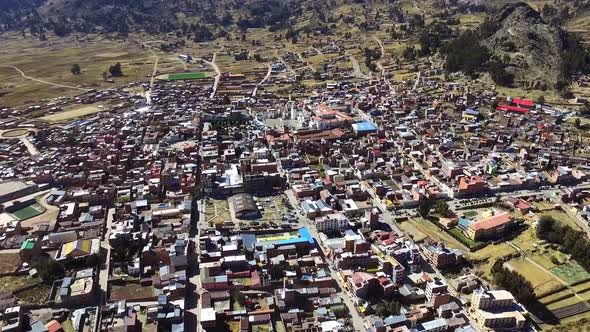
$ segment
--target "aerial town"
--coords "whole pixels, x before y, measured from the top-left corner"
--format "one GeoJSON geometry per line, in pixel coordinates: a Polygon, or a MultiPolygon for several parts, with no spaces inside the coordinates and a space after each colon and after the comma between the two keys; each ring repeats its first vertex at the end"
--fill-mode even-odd
{"type": "MultiPolygon", "coordinates": [[[[576,93],[571,104],[513,94],[448,71],[435,58],[375,61],[376,72],[360,66],[352,48],[331,41],[299,52],[278,48],[271,49],[257,63],[237,68],[241,52],[238,42],[227,43],[205,54],[172,52],[146,76],[106,88],[59,86],[76,92],[14,105],[1,98],[0,133],[0,332],[196,331],[201,332],[413,332],[580,331],[590,317],[590,136],[581,110],[588,102],[581,91],[590,85],[590,77],[582,74],[575,76],[576,93]]],[[[373,41],[382,56],[388,50],[377,36],[373,41]]],[[[136,47],[154,52],[150,43],[136,43],[136,47]]]]}

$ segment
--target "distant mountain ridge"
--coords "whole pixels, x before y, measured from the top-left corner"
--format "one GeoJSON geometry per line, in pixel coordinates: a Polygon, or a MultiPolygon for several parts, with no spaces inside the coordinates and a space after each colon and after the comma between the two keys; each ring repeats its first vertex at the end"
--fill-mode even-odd
{"type": "MultiPolygon", "coordinates": [[[[296,19],[303,14],[305,8],[315,5],[316,1],[308,0],[1,0],[0,5],[0,31],[24,29],[33,27],[33,33],[49,31],[55,31],[59,36],[73,32],[91,32],[99,30],[123,33],[140,30],[156,34],[182,30],[183,17],[192,24],[206,27],[215,32],[223,27],[238,23],[245,27],[259,27],[280,24],[285,28],[289,19],[296,19]]],[[[365,0],[337,0],[346,3],[362,2],[365,0]]],[[[386,0],[371,0],[375,3],[386,2],[386,0]]],[[[323,6],[322,2],[317,2],[318,6],[323,6]]]]}

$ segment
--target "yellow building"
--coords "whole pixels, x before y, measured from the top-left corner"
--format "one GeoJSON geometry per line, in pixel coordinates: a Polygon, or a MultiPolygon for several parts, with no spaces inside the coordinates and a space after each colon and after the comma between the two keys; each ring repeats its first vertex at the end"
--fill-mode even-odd
{"type": "Polygon", "coordinates": [[[493,237],[502,235],[506,227],[511,224],[513,220],[513,216],[506,212],[488,218],[482,219],[476,222],[470,224],[468,228],[465,231],[466,235],[471,239],[475,241],[484,240],[493,237]]]}
{"type": "Polygon", "coordinates": [[[93,254],[98,254],[100,249],[100,241],[97,239],[87,240],[89,239],[83,240],[82,239],[66,243],[62,247],[61,253],[59,257],[60,259],[64,259],[67,257],[73,258],[87,256],[93,254]]]}
{"type": "Polygon", "coordinates": [[[466,109],[462,114],[462,120],[466,122],[472,122],[477,120],[479,116],[479,112],[472,109],[466,109]]]}

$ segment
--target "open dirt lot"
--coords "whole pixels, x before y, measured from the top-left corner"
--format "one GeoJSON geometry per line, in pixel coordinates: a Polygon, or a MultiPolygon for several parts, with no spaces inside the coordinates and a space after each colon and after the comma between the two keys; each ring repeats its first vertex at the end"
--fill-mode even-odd
{"type": "Polygon", "coordinates": [[[8,130],[3,132],[2,133],[0,136],[3,138],[14,138],[19,137],[25,135],[29,133],[29,130],[27,129],[16,129],[12,130],[8,130]]]}
{"type": "Polygon", "coordinates": [[[129,301],[145,299],[153,296],[153,289],[149,286],[142,286],[138,284],[133,284],[129,283],[125,285],[110,285],[110,301],[127,300],[129,301]]]}
{"type": "Polygon", "coordinates": [[[150,52],[138,43],[131,41],[112,41],[99,36],[89,35],[79,39],[72,37],[60,38],[50,37],[46,42],[30,38],[24,38],[19,34],[3,34],[0,38],[0,64],[7,67],[0,67],[0,105],[10,107],[33,104],[44,98],[53,98],[64,95],[76,95],[88,89],[101,89],[144,79],[153,71],[153,58],[150,52]],[[108,68],[118,62],[122,64],[124,77],[116,78],[114,83],[105,82],[102,77],[102,72],[108,72],[108,68]],[[79,75],[72,75],[71,70],[73,64],[79,64],[83,72],[79,75]],[[22,71],[29,78],[25,78],[18,70],[22,71]],[[32,79],[38,79],[48,83],[39,82],[32,79]],[[68,88],[63,86],[72,86],[68,88]]]}
{"type": "Polygon", "coordinates": [[[67,110],[53,114],[40,118],[42,120],[53,122],[59,122],[68,120],[88,115],[100,112],[103,110],[95,106],[86,106],[82,107],[76,108],[69,110],[67,110]]]}
{"type": "Polygon", "coordinates": [[[18,253],[5,253],[7,254],[2,253],[1,255],[0,253],[0,274],[4,274],[13,272],[17,269],[20,264],[20,257],[18,253]]]}

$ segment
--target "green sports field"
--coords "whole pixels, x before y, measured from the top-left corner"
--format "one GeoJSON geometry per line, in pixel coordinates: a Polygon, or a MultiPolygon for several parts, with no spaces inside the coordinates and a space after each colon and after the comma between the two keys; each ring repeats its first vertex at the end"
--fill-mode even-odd
{"type": "Polygon", "coordinates": [[[198,79],[202,79],[207,77],[207,73],[198,72],[194,72],[196,73],[187,73],[169,74],[168,77],[169,80],[187,80],[198,79]]]}
{"type": "Polygon", "coordinates": [[[11,214],[20,221],[32,218],[41,214],[45,212],[45,208],[44,208],[38,204],[33,204],[31,205],[16,211],[11,214]]]}

